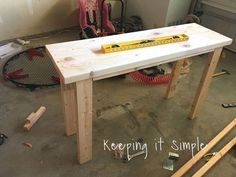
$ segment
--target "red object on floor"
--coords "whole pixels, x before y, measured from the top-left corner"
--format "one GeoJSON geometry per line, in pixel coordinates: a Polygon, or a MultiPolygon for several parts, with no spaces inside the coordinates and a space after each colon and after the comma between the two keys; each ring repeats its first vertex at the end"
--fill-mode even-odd
{"type": "Polygon", "coordinates": [[[29,77],[29,75],[27,74],[23,74],[23,69],[19,69],[17,70],[9,73],[5,73],[3,76],[3,78],[6,82],[8,79],[15,79],[13,80],[22,79],[29,77]]]}
{"type": "Polygon", "coordinates": [[[33,60],[34,55],[35,56],[44,57],[44,54],[42,52],[35,50],[37,49],[32,48],[27,51],[29,60],[33,60]]]}
{"type": "Polygon", "coordinates": [[[136,71],[128,74],[135,80],[144,84],[150,85],[154,85],[165,84],[169,82],[172,76],[172,74],[166,74],[154,76],[148,76],[138,71],[136,71]]]}

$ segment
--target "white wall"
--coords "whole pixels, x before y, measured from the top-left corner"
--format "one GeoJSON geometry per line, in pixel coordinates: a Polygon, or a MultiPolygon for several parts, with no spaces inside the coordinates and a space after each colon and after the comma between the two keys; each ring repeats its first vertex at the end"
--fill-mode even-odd
{"type": "Polygon", "coordinates": [[[142,19],[144,24],[144,27],[147,29],[158,27],[161,27],[165,25],[165,20],[167,15],[167,11],[169,4],[169,0],[128,0],[127,7],[127,16],[135,15],[139,15],[142,19]]]}
{"type": "Polygon", "coordinates": [[[236,0],[202,0],[201,2],[204,4],[212,6],[216,8],[222,9],[232,13],[236,13],[236,0]]]}
{"type": "Polygon", "coordinates": [[[118,1],[111,1],[107,0],[107,2],[110,2],[112,6],[112,11],[111,15],[112,19],[115,19],[121,17],[121,7],[122,7],[120,2],[118,1]]]}
{"type": "Polygon", "coordinates": [[[224,2],[221,0],[203,0],[202,3],[202,8],[204,12],[204,13],[201,17],[202,25],[214,30],[229,37],[233,39],[233,43],[229,46],[226,47],[236,52],[236,0],[225,0],[224,2]]]}
{"type": "Polygon", "coordinates": [[[138,15],[143,19],[144,27],[147,29],[161,27],[169,25],[167,24],[172,24],[177,22],[178,21],[179,22],[185,18],[188,12],[191,1],[192,0],[128,0],[127,11],[127,16],[134,15],[138,15]]]}
{"type": "Polygon", "coordinates": [[[177,21],[179,20],[180,21],[184,19],[187,15],[190,7],[191,1],[192,0],[170,0],[169,7],[168,6],[168,11],[166,19],[166,25],[168,25],[168,24],[173,22],[177,20],[177,21]]]}
{"type": "Polygon", "coordinates": [[[76,0],[0,0],[0,41],[19,37],[46,32],[52,31],[56,30],[70,27],[79,25],[76,11],[77,5],[76,0]]]}

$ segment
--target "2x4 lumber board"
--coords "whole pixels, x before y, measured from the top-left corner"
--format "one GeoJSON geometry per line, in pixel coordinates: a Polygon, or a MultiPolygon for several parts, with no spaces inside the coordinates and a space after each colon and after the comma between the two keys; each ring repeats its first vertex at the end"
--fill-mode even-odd
{"type": "Polygon", "coordinates": [[[92,159],[92,79],[76,82],[76,89],[77,109],[77,158],[79,163],[82,164],[92,159]]]}
{"type": "Polygon", "coordinates": [[[235,127],[236,123],[236,118],[234,118],[234,120],[229,123],[220,133],[216,136],[201,150],[191,159],[186,163],[178,170],[170,177],[180,177],[182,176],[196,163],[210,150],[231,130],[235,127]]]}
{"type": "Polygon", "coordinates": [[[118,73],[133,71],[144,66],[154,66],[182,59],[183,58],[194,56],[208,52],[220,47],[232,44],[232,39],[215,32],[200,25],[192,23],[193,24],[187,24],[162,28],[148,30],[116,35],[90,39],[47,45],[46,46],[49,55],[60,74],[63,75],[64,83],[67,84],[91,78],[95,80],[99,78],[106,78],[118,73]],[[101,52],[101,45],[103,44],[116,43],[165,36],[173,35],[183,33],[189,36],[189,40],[187,41],[163,45],[136,49],[132,50],[105,54],[101,52]]]}
{"type": "Polygon", "coordinates": [[[76,85],[75,83],[69,84],[65,84],[64,85],[63,80],[62,78],[60,83],[61,85],[61,92],[63,104],[64,115],[64,119],[65,131],[67,136],[72,136],[70,135],[76,134],[77,129],[76,128],[77,115],[76,90],[76,85]]]}
{"type": "Polygon", "coordinates": [[[168,86],[165,98],[168,99],[174,96],[176,89],[178,81],[180,75],[181,67],[183,66],[184,60],[182,59],[183,60],[179,60],[174,63],[172,70],[172,77],[168,86]]]}
{"type": "Polygon", "coordinates": [[[200,110],[204,100],[208,92],[209,87],[212,80],[212,75],[214,74],[216,66],[217,66],[221,53],[223,48],[218,48],[214,50],[214,52],[209,53],[208,59],[200,81],[199,87],[198,87],[196,95],[193,103],[191,112],[189,117],[190,119],[194,119],[198,114],[200,110]]]}
{"type": "Polygon", "coordinates": [[[204,175],[207,171],[221,159],[232,147],[236,145],[236,137],[235,137],[226,145],[218,152],[203,166],[191,177],[200,177],[204,175]]]}

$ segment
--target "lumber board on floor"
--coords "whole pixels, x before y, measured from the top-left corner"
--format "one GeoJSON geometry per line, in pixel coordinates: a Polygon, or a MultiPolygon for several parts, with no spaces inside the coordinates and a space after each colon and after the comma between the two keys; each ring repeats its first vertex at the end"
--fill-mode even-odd
{"type": "Polygon", "coordinates": [[[218,152],[202,167],[191,177],[199,177],[203,176],[206,172],[218,162],[226,153],[236,145],[236,137],[235,137],[226,145],[218,152]]]}
{"type": "Polygon", "coordinates": [[[195,164],[210,150],[225,136],[236,126],[236,118],[234,118],[225,128],[210,141],[205,147],[201,150],[192,158],[179,169],[170,177],[179,177],[183,176],[186,172],[190,170],[194,164],[195,164]]]}

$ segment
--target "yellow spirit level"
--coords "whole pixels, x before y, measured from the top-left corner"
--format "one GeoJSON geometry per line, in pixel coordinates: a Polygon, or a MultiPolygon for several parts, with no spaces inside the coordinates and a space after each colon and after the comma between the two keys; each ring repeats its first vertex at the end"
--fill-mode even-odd
{"type": "Polygon", "coordinates": [[[140,40],[131,41],[123,42],[119,43],[107,44],[102,45],[102,50],[104,53],[108,53],[121,51],[134,49],[148,47],[153,46],[166,44],[180,42],[188,40],[190,38],[185,34],[175,34],[177,35],[159,37],[157,38],[152,38],[140,40]]]}

